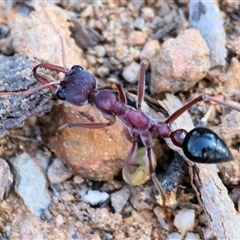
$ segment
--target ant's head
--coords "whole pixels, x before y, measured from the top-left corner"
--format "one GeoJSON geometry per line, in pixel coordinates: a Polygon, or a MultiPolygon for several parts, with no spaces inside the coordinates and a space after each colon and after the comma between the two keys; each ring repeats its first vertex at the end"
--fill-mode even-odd
{"type": "Polygon", "coordinates": [[[83,70],[84,69],[80,66],[76,65],[69,70],[67,72],[64,78],[60,83],[60,85],[56,93],[56,95],[60,100],[64,100],[69,103],[77,106],[81,106],[86,104],[90,98],[92,93],[93,93],[96,88],[97,83],[96,79],[92,74],[87,71],[83,70]]]}

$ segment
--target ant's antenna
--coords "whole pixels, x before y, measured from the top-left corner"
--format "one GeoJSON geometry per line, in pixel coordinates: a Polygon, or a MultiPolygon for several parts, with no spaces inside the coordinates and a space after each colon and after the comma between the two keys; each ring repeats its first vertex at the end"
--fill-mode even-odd
{"type": "Polygon", "coordinates": [[[45,9],[44,10],[43,4],[41,4],[42,6],[43,11],[46,17],[49,21],[53,28],[55,32],[58,36],[60,39],[61,47],[62,55],[62,59],[63,67],[65,71],[65,73],[67,73],[66,60],[65,50],[64,43],[63,39],[59,32],[55,27],[50,17],[45,9]]]}

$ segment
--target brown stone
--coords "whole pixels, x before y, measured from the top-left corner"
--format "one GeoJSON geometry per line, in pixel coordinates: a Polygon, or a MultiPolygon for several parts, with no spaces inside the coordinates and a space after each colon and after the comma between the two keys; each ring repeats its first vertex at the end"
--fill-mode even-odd
{"type": "Polygon", "coordinates": [[[145,43],[148,36],[147,37],[147,33],[139,31],[134,31],[129,35],[128,42],[129,44],[133,46],[136,46],[141,45],[145,43]]]}
{"type": "Polygon", "coordinates": [[[227,90],[231,92],[238,91],[239,91],[240,87],[240,63],[238,59],[236,58],[232,58],[232,60],[227,70],[226,75],[227,82],[226,86],[227,90]]]}
{"type": "Polygon", "coordinates": [[[194,29],[190,29],[183,32],[175,39],[169,39],[161,45],[159,54],[156,58],[152,59],[151,63],[152,71],[151,84],[150,88],[152,93],[159,93],[165,91],[169,91],[174,93],[178,91],[186,91],[190,88],[205,76],[209,70],[210,65],[209,54],[209,50],[205,42],[201,36],[198,30],[194,29]]]}
{"type": "Polygon", "coordinates": [[[127,128],[124,127],[121,122],[117,120],[114,125],[106,128],[98,129],[72,128],[66,128],[60,131],[57,130],[58,127],[68,122],[79,122],[83,123],[104,122],[108,122],[97,109],[89,105],[80,107],[72,106],[65,104],[54,107],[51,112],[50,117],[52,123],[56,121],[56,124],[51,124],[50,132],[53,133],[49,140],[50,147],[60,159],[64,161],[84,178],[96,180],[112,180],[115,175],[119,173],[129,152],[131,147],[131,142],[126,138],[129,137],[127,128]]]}
{"type": "Polygon", "coordinates": [[[32,58],[38,59],[40,61],[49,62],[56,65],[62,66],[62,54],[61,45],[59,37],[60,35],[63,39],[66,56],[66,63],[68,67],[78,64],[86,68],[86,62],[82,57],[81,59],[82,49],[78,48],[75,42],[71,37],[71,33],[69,29],[69,23],[65,15],[61,14],[58,9],[54,9],[50,7],[45,6],[44,9],[41,6],[34,11],[26,18],[25,16],[19,15],[16,18],[12,23],[12,30],[11,34],[13,48],[15,53],[19,53],[31,59],[32,58]],[[50,18],[49,20],[44,12],[45,10],[50,18]],[[57,30],[57,32],[54,31],[54,26],[57,30]]]}

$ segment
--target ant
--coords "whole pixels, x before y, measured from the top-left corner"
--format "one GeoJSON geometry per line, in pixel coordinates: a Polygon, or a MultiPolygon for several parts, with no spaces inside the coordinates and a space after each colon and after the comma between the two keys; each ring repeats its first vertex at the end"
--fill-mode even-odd
{"type": "Polygon", "coordinates": [[[89,102],[94,104],[108,121],[107,123],[67,123],[60,127],[59,131],[69,126],[70,128],[77,127],[94,129],[103,128],[113,125],[117,116],[128,129],[132,137],[132,147],[128,155],[124,169],[127,180],[131,184],[130,168],[133,164],[137,149],[137,143],[139,136],[146,147],[146,164],[149,170],[152,179],[159,193],[164,196],[163,191],[156,176],[153,165],[152,140],[151,133],[157,133],[160,138],[170,138],[173,144],[181,148],[188,159],[193,162],[198,163],[216,163],[230,161],[233,157],[229,149],[223,140],[215,133],[209,129],[204,127],[197,127],[189,132],[183,129],[178,129],[172,132],[169,125],[183,113],[196,103],[205,100],[212,101],[230,108],[240,111],[240,108],[226,103],[204,94],[192,100],[169,116],[165,121],[161,122],[157,119],[153,119],[141,111],[141,106],[144,96],[145,74],[147,66],[147,62],[141,61],[140,75],[138,89],[137,108],[127,105],[125,93],[120,83],[116,80],[110,80],[117,86],[118,94],[114,91],[109,89],[101,90],[97,90],[97,81],[94,75],[84,69],[80,66],[76,65],[70,69],[46,63],[41,63],[34,67],[33,72],[34,77],[44,85],[22,92],[2,92],[0,95],[27,95],[46,87],[50,88],[57,98],[73,105],[82,106],[89,102]],[[62,81],[49,83],[47,79],[36,72],[39,67],[53,71],[65,73],[65,75],[62,81]]]}
{"type": "Polygon", "coordinates": [[[212,101],[240,112],[240,108],[224,102],[204,94],[192,100],[169,116],[166,120],[162,122],[157,119],[153,119],[140,110],[144,97],[145,75],[147,64],[145,61],[141,61],[140,74],[138,88],[137,104],[136,108],[127,105],[125,93],[121,84],[116,80],[110,80],[117,88],[118,95],[114,90],[104,89],[97,89],[97,81],[94,75],[77,65],[73,66],[71,69],[67,69],[66,65],[63,41],[60,35],[61,42],[63,67],[47,63],[41,63],[33,68],[33,74],[37,81],[43,85],[21,92],[1,92],[0,96],[5,95],[28,95],[47,87],[56,95],[58,99],[65,101],[70,104],[78,106],[82,106],[88,103],[93,103],[108,121],[105,123],[67,123],[60,127],[59,130],[69,127],[72,128],[77,127],[95,129],[108,127],[114,124],[117,116],[128,129],[132,137],[132,146],[125,163],[124,170],[127,182],[131,183],[130,169],[133,164],[136,155],[138,138],[140,137],[143,143],[146,147],[146,164],[153,182],[157,190],[164,199],[164,194],[156,175],[153,165],[152,140],[151,134],[155,133],[162,138],[170,138],[174,145],[182,149],[186,157],[191,161],[197,163],[217,163],[229,161],[233,159],[231,152],[223,140],[215,133],[209,129],[204,127],[197,127],[188,132],[184,129],[178,129],[172,132],[169,125],[192,106],[197,103],[204,100],[212,101]],[[40,75],[36,72],[40,68],[46,69],[60,73],[65,73],[64,79],[59,82],[56,81],[49,83],[46,77],[40,75]]]}

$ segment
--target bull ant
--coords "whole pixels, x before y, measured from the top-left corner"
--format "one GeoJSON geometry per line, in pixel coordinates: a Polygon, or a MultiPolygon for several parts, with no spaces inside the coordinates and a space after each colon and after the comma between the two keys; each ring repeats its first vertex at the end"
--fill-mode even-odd
{"type": "Polygon", "coordinates": [[[138,96],[136,109],[126,104],[126,99],[124,91],[120,83],[116,79],[114,82],[118,90],[118,95],[115,91],[106,89],[102,90],[97,90],[97,81],[94,75],[84,69],[80,66],[75,65],[70,69],[46,63],[41,63],[34,67],[33,72],[34,77],[44,85],[21,92],[2,92],[0,95],[27,95],[47,87],[51,89],[52,91],[59,99],[80,107],[88,103],[93,103],[108,121],[107,123],[67,123],[60,127],[59,130],[68,127],[72,128],[77,127],[95,129],[108,127],[114,124],[117,116],[128,129],[132,137],[132,147],[125,162],[125,175],[131,183],[130,172],[129,168],[133,163],[137,149],[137,141],[139,136],[147,149],[146,154],[146,164],[149,170],[152,179],[159,193],[163,194],[161,187],[155,173],[153,165],[152,146],[152,140],[151,133],[157,133],[160,138],[170,138],[173,144],[181,148],[188,159],[193,162],[200,163],[217,163],[229,161],[233,159],[231,152],[223,140],[215,133],[209,129],[204,127],[197,127],[189,132],[183,129],[179,129],[171,131],[169,124],[179,117],[192,106],[198,102],[205,100],[212,101],[230,108],[240,111],[240,108],[226,103],[204,94],[192,100],[169,116],[165,121],[161,122],[157,119],[153,119],[141,111],[141,106],[144,96],[144,92],[145,74],[147,63],[144,61],[141,62],[140,77],[138,87],[138,96]],[[49,83],[45,77],[38,75],[37,68],[43,68],[54,71],[64,73],[65,75],[62,81],[49,83]]]}
{"type": "Polygon", "coordinates": [[[117,86],[118,94],[115,91],[107,89],[101,90],[97,89],[97,81],[94,75],[84,69],[80,66],[75,65],[71,69],[67,69],[65,59],[63,42],[60,36],[63,56],[63,67],[54,65],[47,63],[41,63],[34,67],[33,74],[37,81],[43,84],[41,86],[20,92],[2,92],[0,95],[28,95],[47,87],[61,100],[80,107],[88,103],[93,103],[108,121],[105,123],[67,123],[59,128],[60,129],[67,127],[73,128],[75,127],[95,129],[108,127],[114,124],[116,117],[128,128],[132,138],[132,147],[128,155],[124,168],[127,179],[131,184],[130,172],[130,168],[134,161],[137,149],[137,142],[139,135],[146,148],[146,164],[149,170],[152,179],[159,193],[164,196],[163,192],[154,170],[153,164],[152,141],[151,133],[157,133],[160,138],[170,138],[174,145],[182,149],[186,157],[191,161],[197,163],[217,163],[229,161],[233,159],[231,152],[223,140],[215,133],[209,129],[204,127],[197,127],[189,132],[183,129],[178,129],[172,132],[169,125],[171,123],[192,106],[198,102],[205,100],[212,101],[240,112],[240,108],[224,102],[204,94],[192,100],[169,116],[166,120],[162,122],[157,119],[153,119],[141,111],[141,105],[144,98],[145,72],[148,64],[144,61],[141,62],[140,75],[138,86],[138,92],[137,105],[136,109],[126,104],[126,97],[123,89],[120,83],[115,79],[113,83],[117,86]],[[65,75],[62,81],[49,83],[45,76],[41,76],[36,72],[39,67],[53,71],[64,73],[65,75]]]}

